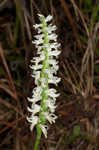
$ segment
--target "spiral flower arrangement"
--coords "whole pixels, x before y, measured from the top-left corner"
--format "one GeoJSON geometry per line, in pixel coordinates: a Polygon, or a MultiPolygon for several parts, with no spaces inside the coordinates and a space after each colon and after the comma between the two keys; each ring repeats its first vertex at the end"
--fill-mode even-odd
{"type": "Polygon", "coordinates": [[[34,128],[36,125],[37,133],[37,138],[35,143],[34,150],[37,150],[39,145],[39,143],[41,136],[42,132],[44,134],[47,139],[47,131],[48,127],[46,124],[47,121],[52,124],[53,122],[54,124],[57,117],[54,113],[56,107],[55,102],[56,104],[56,99],[59,95],[56,90],[57,89],[51,88],[50,89],[50,84],[55,84],[56,86],[58,82],[59,84],[60,78],[56,76],[56,74],[59,68],[57,59],[60,53],[61,52],[57,49],[61,46],[57,42],[57,35],[55,34],[56,26],[51,24],[47,24],[52,20],[53,17],[50,15],[45,18],[43,15],[39,14],[39,19],[41,23],[39,24],[34,25],[34,27],[37,31],[38,29],[38,35],[35,35],[35,40],[31,42],[36,45],[37,51],[37,57],[35,57],[30,61],[34,64],[29,67],[33,70],[32,75],[32,76],[35,80],[35,84],[36,86],[33,90],[32,94],[32,98],[28,98],[28,101],[32,103],[31,108],[29,107],[27,108],[30,113],[31,113],[30,117],[27,117],[27,119],[30,124],[30,129],[32,132],[34,128]]]}

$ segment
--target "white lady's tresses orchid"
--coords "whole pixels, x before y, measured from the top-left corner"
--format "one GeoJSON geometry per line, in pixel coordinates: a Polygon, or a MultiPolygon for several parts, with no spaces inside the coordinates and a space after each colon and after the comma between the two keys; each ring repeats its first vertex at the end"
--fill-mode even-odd
{"type": "Polygon", "coordinates": [[[29,100],[32,104],[31,107],[29,107],[27,108],[31,115],[30,117],[27,117],[28,122],[32,123],[31,124],[30,126],[31,132],[35,126],[42,130],[41,131],[43,134],[44,132],[45,137],[47,137],[47,132],[48,126],[47,128],[46,121],[48,120],[50,124],[55,123],[57,116],[54,114],[56,106],[55,105],[56,99],[59,95],[55,89],[49,87],[49,84],[53,84],[58,85],[56,84],[60,82],[60,78],[59,78],[56,76],[55,76],[59,67],[58,65],[58,61],[54,58],[58,58],[60,52],[58,49],[60,46],[61,45],[57,43],[57,35],[53,32],[56,30],[56,26],[51,24],[48,25],[48,21],[49,23],[52,19],[52,17],[50,14],[49,16],[45,18],[43,15],[40,14],[38,15],[41,22],[42,23],[34,25],[34,28],[38,30],[38,35],[34,36],[36,40],[32,41],[33,45],[34,43],[37,49],[37,54],[38,56],[33,58],[31,61],[34,64],[29,67],[33,70],[32,77],[36,79],[35,80],[36,88],[33,89],[32,96],[31,98],[28,98],[28,102],[29,100]]]}

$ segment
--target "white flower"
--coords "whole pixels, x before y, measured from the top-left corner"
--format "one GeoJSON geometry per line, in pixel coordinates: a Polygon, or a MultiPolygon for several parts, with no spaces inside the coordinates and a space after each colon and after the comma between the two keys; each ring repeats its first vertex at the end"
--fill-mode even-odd
{"type": "Polygon", "coordinates": [[[41,79],[40,77],[41,85],[44,89],[45,88],[47,83],[46,79],[42,77],[41,79]]]}
{"type": "Polygon", "coordinates": [[[39,40],[32,41],[32,43],[38,45],[43,44],[43,39],[40,38],[39,40]]]}
{"type": "Polygon", "coordinates": [[[30,76],[35,77],[35,84],[38,85],[38,82],[40,78],[40,71],[33,71],[33,74],[30,76]]]}
{"type": "Polygon", "coordinates": [[[41,124],[39,125],[42,131],[45,136],[45,138],[47,138],[47,134],[48,126],[47,125],[43,125],[41,124]]]}
{"type": "Polygon", "coordinates": [[[53,17],[50,15],[48,15],[45,20],[47,22],[51,21],[53,17]]]}
{"type": "Polygon", "coordinates": [[[42,107],[36,104],[32,104],[32,108],[27,107],[27,109],[30,113],[31,111],[33,115],[34,115],[40,111],[41,108],[42,107]]]}
{"type": "Polygon", "coordinates": [[[37,39],[43,39],[44,37],[44,35],[42,34],[38,34],[40,35],[33,36],[37,39]]]}
{"type": "Polygon", "coordinates": [[[40,57],[36,57],[32,60],[30,61],[33,63],[35,63],[36,67],[43,59],[40,57]]]}
{"type": "Polygon", "coordinates": [[[28,98],[30,97],[27,98],[29,102],[32,102],[34,104],[39,101],[41,100],[41,96],[39,97],[34,97],[33,95],[33,98],[28,98]]]}
{"type": "Polygon", "coordinates": [[[31,65],[30,68],[34,70],[37,70],[42,68],[44,66],[40,64],[36,65],[35,63],[35,65],[31,65]]]}
{"type": "Polygon", "coordinates": [[[50,34],[49,36],[48,34],[48,39],[51,40],[52,40],[56,41],[57,39],[57,35],[55,34],[50,34]]]}
{"type": "Polygon", "coordinates": [[[59,83],[61,79],[57,77],[53,76],[52,77],[48,79],[48,83],[56,84],[56,86],[58,82],[59,83]]]}
{"type": "Polygon", "coordinates": [[[52,88],[50,90],[49,88],[46,92],[47,95],[53,98],[55,98],[59,96],[61,94],[56,94],[56,90],[52,88]]]}
{"type": "Polygon", "coordinates": [[[58,28],[54,25],[50,24],[50,26],[49,24],[47,28],[46,26],[46,31],[50,34],[58,28]]]}
{"type": "Polygon", "coordinates": [[[35,45],[36,49],[38,49],[37,54],[40,54],[38,52],[43,50],[43,46],[40,45],[39,47],[39,45],[35,45]]]}
{"type": "Polygon", "coordinates": [[[60,47],[60,44],[57,43],[54,43],[50,44],[51,49],[55,49],[58,50],[56,49],[60,47]]]}
{"type": "Polygon", "coordinates": [[[29,98],[27,98],[28,100],[29,101],[33,103],[34,104],[39,101],[40,101],[42,97],[41,98],[42,88],[39,86],[33,89],[33,93],[32,98],[27,97],[29,98]]]}
{"type": "MultiPolygon", "coordinates": [[[[59,83],[61,79],[58,77],[54,76],[52,72],[50,72],[52,71],[47,69],[43,71],[46,72],[48,76],[48,83],[56,84],[56,86],[58,82],[59,83]]],[[[53,65],[54,66],[55,66],[54,62],[53,65]]]]}
{"type": "Polygon", "coordinates": [[[52,124],[53,122],[54,124],[57,117],[55,114],[47,112],[43,112],[43,114],[48,121],[52,124]]]}
{"type": "Polygon", "coordinates": [[[33,116],[31,117],[27,117],[28,122],[30,122],[31,123],[30,128],[31,132],[32,131],[34,127],[38,122],[38,118],[39,120],[38,116],[33,116]]]}
{"type": "Polygon", "coordinates": [[[57,65],[50,67],[50,70],[52,74],[56,74],[59,68],[59,66],[57,65]]]}
{"type": "Polygon", "coordinates": [[[42,96],[41,98],[42,88],[39,86],[33,89],[33,93],[32,98],[34,98],[34,99],[39,101],[40,99],[41,101],[42,96]]]}
{"type": "Polygon", "coordinates": [[[38,54],[41,54],[40,57],[35,57],[30,61],[36,64],[34,65],[37,65],[42,61],[46,58],[45,57],[44,52],[40,51],[42,52],[38,52],[38,54]]]}
{"type": "Polygon", "coordinates": [[[41,25],[43,24],[36,24],[32,26],[36,29],[43,26],[41,25]]]}
{"type": "Polygon", "coordinates": [[[54,100],[50,98],[49,97],[46,101],[45,99],[45,104],[46,104],[50,111],[50,112],[54,113],[52,112],[55,112],[55,108],[56,108],[55,104],[55,100],[54,100]]]}
{"type": "Polygon", "coordinates": [[[57,63],[59,62],[54,59],[49,59],[48,62],[50,65],[54,65],[52,66],[59,64],[57,63]]]}
{"type": "Polygon", "coordinates": [[[50,51],[49,54],[49,56],[58,56],[60,53],[60,51],[54,50],[55,51],[50,51]]]}
{"type": "Polygon", "coordinates": [[[43,32],[42,29],[38,28],[38,34],[43,32]]]}

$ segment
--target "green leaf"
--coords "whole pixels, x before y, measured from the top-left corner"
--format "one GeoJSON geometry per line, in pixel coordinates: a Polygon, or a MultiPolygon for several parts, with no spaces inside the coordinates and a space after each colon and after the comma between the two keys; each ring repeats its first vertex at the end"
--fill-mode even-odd
{"type": "Polygon", "coordinates": [[[79,136],[80,132],[80,127],[81,126],[77,125],[75,127],[74,125],[74,129],[73,132],[74,136],[79,136]]]}

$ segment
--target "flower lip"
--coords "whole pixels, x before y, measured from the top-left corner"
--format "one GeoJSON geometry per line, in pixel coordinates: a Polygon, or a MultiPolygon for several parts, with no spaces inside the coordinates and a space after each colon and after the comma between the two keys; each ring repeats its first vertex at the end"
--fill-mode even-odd
{"type": "Polygon", "coordinates": [[[50,15],[49,14],[45,20],[47,22],[51,21],[53,17],[50,15]]]}
{"type": "Polygon", "coordinates": [[[43,125],[41,124],[39,125],[42,131],[45,136],[45,138],[47,138],[47,134],[48,126],[47,125],[43,125]]]}
{"type": "Polygon", "coordinates": [[[47,112],[43,112],[43,114],[50,123],[51,124],[56,122],[54,121],[58,118],[57,117],[55,114],[47,112]]]}
{"type": "Polygon", "coordinates": [[[55,104],[55,100],[49,98],[49,99],[45,101],[45,103],[49,109],[50,112],[53,113],[55,112],[55,108],[56,108],[55,104]]]}
{"type": "Polygon", "coordinates": [[[33,103],[32,108],[27,107],[27,108],[30,113],[31,111],[33,115],[34,115],[40,111],[41,108],[42,107],[36,104],[34,104],[33,103]]]}
{"type": "Polygon", "coordinates": [[[36,29],[37,29],[43,26],[41,25],[43,24],[36,24],[32,26],[36,29]]]}
{"type": "Polygon", "coordinates": [[[31,124],[30,129],[32,131],[34,127],[38,122],[38,116],[31,116],[33,117],[28,117],[26,118],[28,122],[32,123],[31,124]]]}

